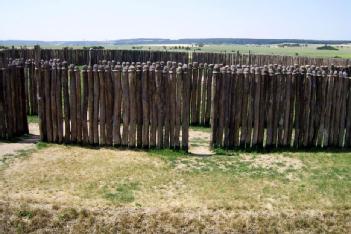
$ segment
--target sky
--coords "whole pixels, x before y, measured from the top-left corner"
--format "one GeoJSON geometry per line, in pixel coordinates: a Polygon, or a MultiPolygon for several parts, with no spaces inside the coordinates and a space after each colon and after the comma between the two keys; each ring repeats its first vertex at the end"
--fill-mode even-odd
{"type": "Polygon", "coordinates": [[[137,38],[168,38],[172,39],[187,38],[260,38],[340,40],[351,40],[351,0],[174,0],[83,0],[0,0],[1,11],[0,22],[0,40],[42,40],[51,41],[58,40],[62,41],[79,40],[107,40],[137,38]]]}

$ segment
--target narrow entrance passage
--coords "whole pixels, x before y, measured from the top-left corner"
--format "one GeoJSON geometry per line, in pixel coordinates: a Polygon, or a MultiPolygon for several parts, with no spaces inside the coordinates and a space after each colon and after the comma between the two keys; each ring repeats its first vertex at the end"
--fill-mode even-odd
{"type": "Polygon", "coordinates": [[[215,153],[211,150],[210,145],[211,128],[201,127],[190,127],[189,132],[189,153],[190,153],[194,155],[205,156],[209,156],[214,154],[215,153]]]}

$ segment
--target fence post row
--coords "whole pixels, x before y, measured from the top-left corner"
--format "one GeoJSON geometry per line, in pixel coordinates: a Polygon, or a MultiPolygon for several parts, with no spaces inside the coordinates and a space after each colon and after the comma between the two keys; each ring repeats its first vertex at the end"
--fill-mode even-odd
{"type": "Polygon", "coordinates": [[[162,72],[160,63],[148,65],[144,63],[130,64],[126,63],[118,64],[111,68],[112,63],[105,65],[83,66],[81,71],[78,66],[70,65],[67,70],[66,63],[53,62],[45,62],[39,67],[35,67],[35,74],[37,79],[39,123],[41,138],[44,141],[59,143],[71,143],[136,148],[157,148],[188,149],[190,102],[190,77],[187,72],[187,67],[173,63],[164,66],[162,72]]]}
{"type": "Polygon", "coordinates": [[[348,116],[351,112],[351,99],[350,78],[348,78],[346,68],[303,66],[288,66],[273,65],[261,67],[227,66],[215,65],[212,74],[212,87],[211,124],[212,130],[211,143],[212,147],[238,148],[260,148],[293,147],[297,148],[332,147],[350,147],[351,123],[348,116]]]}

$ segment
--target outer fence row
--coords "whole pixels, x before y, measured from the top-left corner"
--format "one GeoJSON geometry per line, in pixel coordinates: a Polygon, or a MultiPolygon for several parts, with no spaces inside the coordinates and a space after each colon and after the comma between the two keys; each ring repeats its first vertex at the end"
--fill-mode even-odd
{"type": "Polygon", "coordinates": [[[0,139],[10,139],[14,137],[20,136],[24,134],[28,134],[28,126],[26,113],[25,98],[25,88],[24,69],[22,64],[13,63],[6,68],[1,68],[0,71],[0,139]]]}
{"type": "Polygon", "coordinates": [[[44,60],[48,60],[52,58],[57,58],[63,61],[67,61],[70,63],[82,65],[83,64],[94,64],[101,60],[130,61],[128,62],[137,61],[143,62],[152,61],[175,61],[185,63],[196,61],[200,63],[215,64],[245,64],[262,66],[266,64],[271,64],[292,65],[296,64],[303,65],[313,64],[318,66],[325,65],[349,66],[351,63],[350,59],[334,58],[317,58],[301,56],[259,55],[261,54],[243,54],[235,52],[223,53],[215,53],[197,52],[189,51],[185,52],[167,51],[133,50],[118,50],[102,49],[98,50],[80,49],[70,49],[66,48],[62,49],[41,49],[38,45],[33,49],[9,49],[0,51],[0,65],[6,64],[8,58],[16,58],[33,59],[37,61],[44,60]]]}
{"type": "Polygon", "coordinates": [[[293,147],[297,148],[310,147],[342,147],[349,148],[351,144],[351,81],[346,72],[315,68],[288,68],[287,70],[279,68],[251,68],[221,67],[216,65],[213,72],[212,101],[212,137],[211,142],[213,146],[230,148],[237,147],[247,148],[266,147],[293,147]]]}
{"type": "Polygon", "coordinates": [[[76,143],[106,146],[116,146],[146,148],[163,148],[188,149],[190,78],[186,66],[180,67],[174,62],[169,69],[166,65],[161,69],[160,64],[141,64],[126,66],[116,65],[115,67],[94,65],[93,68],[84,66],[82,72],[76,67],[71,66],[67,69],[65,64],[50,64],[46,62],[42,67],[35,70],[38,81],[39,123],[41,138],[44,141],[62,143],[76,143]]]}
{"type": "Polygon", "coordinates": [[[276,64],[285,65],[285,66],[298,64],[299,65],[311,65],[320,66],[324,65],[329,66],[333,65],[338,66],[351,66],[351,62],[350,59],[334,58],[317,58],[301,56],[294,56],[272,55],[252,54],[230,53],[215,53],[195,52],[191,54],[192,58],[192,61],[196,61],[200,63],[217,64],[227,64],[225,65],[240,64],[252,65],[263,66],[269,64],[276,64]]]}

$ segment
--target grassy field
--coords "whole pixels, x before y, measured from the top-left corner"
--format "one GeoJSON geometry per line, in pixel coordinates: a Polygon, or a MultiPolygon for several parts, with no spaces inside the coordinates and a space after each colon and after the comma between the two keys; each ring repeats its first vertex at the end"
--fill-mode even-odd
{"type": "MultiPolygon", "coordinates": [[[[109,49],[140,49],[144,50],[179,51],[189,51],[185,49],[174,49],[175,46],[179,47],[180,46],[189,47],[190,51],[203,52],[232,52],[249,53],[249,51],[254,54],[286,55],[294,56],[323,57],[327,57],[332,58],[336,57],[343,58],[351,58],[351,45],[346,45],[338,46],[338,50],[318,50],[316,49],[322,45],[314,45],[310,44],[305,47],[279,47],[276,45],[227,45],[204,45],[202,48],[190,45],[105,45],[104,48],[109,49]]],[[[62,46],[55,46],[45,47],[42,48],[62,48],[62,46]]],[[[72,48],[81,48],[83,47],[76,46],[72,48]]]]}
{"type": "MultiPolygon", "coordinates": [[[[339,152],[299,152],[249,153],[234,151],[217,150],[215,156],[199,157],[169,150],[136,151],[107,148],[102,149],[39,143],[35,150],[25,151],[3,162],[0,173],[0,231],[21,233],[34,232],[77,233],[96,232],[114,233],[119,232],[167,232],[171,233],[188,232],[244,232],[249,233],[292,232],[317,233],[322,232],[347,233],[351,232],[351,153],[339,152]]],[[[209,134],[206,129],[198,128],[193,130],[209,134]]],[[[193,138],[192,144],[200,143],[202,139],[193,138]]]]}

